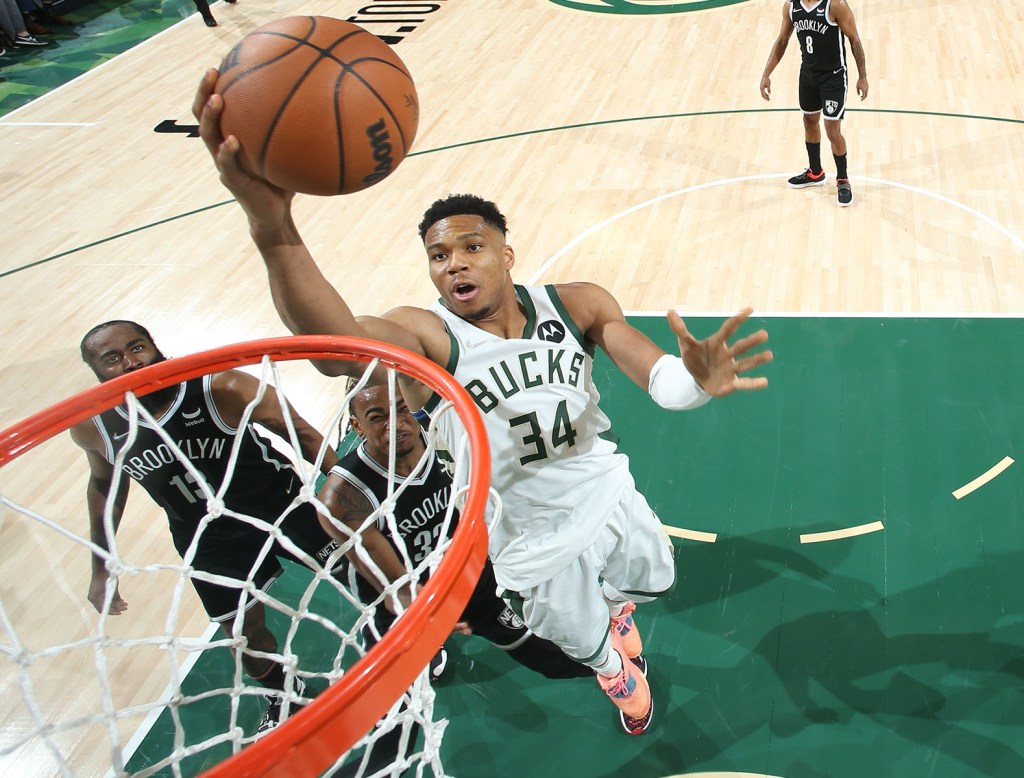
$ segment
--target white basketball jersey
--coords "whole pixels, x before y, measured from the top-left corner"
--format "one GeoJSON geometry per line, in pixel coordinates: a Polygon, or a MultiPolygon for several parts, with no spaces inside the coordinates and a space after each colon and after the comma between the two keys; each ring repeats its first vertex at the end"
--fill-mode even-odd
{"type": "MultiPolygon", "coordinates": [[[[516,293],[528,319],[522,337],[506,339],[487,333],[436,303],[430,309],[443,319],[451,338],[451,357],[446,368],[474,398],[486,426],[492,459],[492,485],[504,503],[499,521],[490,527],[490,554],[500,586],[522,592],[560,572],[594,541],[627,488],[632,486],[627,460],[608,434],[610,422],[598,406],[599,394],[592,381],[593,349],[567,312],[554,287],[515,286],[516,293]]],[[[454,412],[440,419],[440,433],[451,451],[460,452],[465,433],[454,412]]],[[[435,395],[426,407],[428,413],[436,409],[440,399],[435,395]]]]}

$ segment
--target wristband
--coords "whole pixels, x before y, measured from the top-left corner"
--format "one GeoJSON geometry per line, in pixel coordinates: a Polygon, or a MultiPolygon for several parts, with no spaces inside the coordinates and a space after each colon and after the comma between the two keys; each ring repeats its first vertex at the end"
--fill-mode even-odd
{"type": "Polygon", "coordinates": [[[649,381],[649,394],[656,403],[663,408],[671,410],[686,410],[699,407],[707,403],[712,398],[697,382],[686,368],[681,358],[665,353],[651,369],[649,381]]]}

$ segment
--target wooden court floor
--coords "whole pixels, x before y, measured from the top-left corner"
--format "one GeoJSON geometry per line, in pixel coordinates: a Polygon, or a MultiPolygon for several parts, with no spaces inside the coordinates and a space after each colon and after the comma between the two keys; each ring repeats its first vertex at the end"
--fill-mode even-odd
{"type": "MultiPolygon", "coordinates": [[[[852,4],[868,57],[870,96],[852,103],[844,125],[856,202],[849,210],[835,208],[833,187],[791,192],[784,179],[806,165],[796,97],[797,52],[793,44],[773,77],[773,102],[762,102],[756,85],[780,21],[781,2],[696,3],[587,0],[438,0],[432,3],[243,0],[213,6],[221,25],[210,31],[194,16],[0,119],[3,250],[0,254],[0,426],[6,426],[93,383],[76,350],[83,332],[110,317],[145,323],[169,356],[285,332],[272,307],[241,213],[222,189],[198,139],[153,131],[167,120],[185,125],[195,82],[244,34],[272,18],[301,13],[352,17],[400,39],[395,45],[416,79],[423,113],[414,152],[384,184],[347,198],[299,198],[295,214],[312,252],[359,313],[432,300],[414,225],[433,198],[467,190],[495,200],[509,216],[519,282],[544,283],[584,279],[605,285],[638,320],[675,306],[691,316],[720,315],[748,304],[782,333],[770,391],[750,402],[728,400],[698,421],[652,417],[652,430],[679,429],[683,442],[659,432],[630,443],[638,474],[652,460],[681,463],[670,484],[687,490],[710,470],[729,473],[732,449],[753,447],[759,468],[778,469],[794,492],[759,512],[765,489],[731,473],[728,494],[707,490],[707,503],[687,506],[689,526],[730,536],[730,543],[700,547],[707,576],[681,583],[678,606],[653,615],[658,653],[712,669],[698,685],[689,673],[658,670],[676,712],[664,722],[677,745],[629,743],[632,762],[607,761],[625,774],[632,763],[649,775],[715,770],[792,777],[825,775],[854,754],[877,754],[849,721],[866,717],[891,730],[906,727],[917,753],[943,751],[905,723],[914,711],[966,721],[1019,725],[1012,700],[1020,679],[1008,654],[1022,647],[1020,600],[1001,594],[1019,588],[1019,486],[1012,466],[978,493],[987,513],[954,516],[922,503],[916,543],[929,543],[929,568],[913,567],[889,546],[891,524],[838,551],[778,551],[815,521],[799,511],[798,491],[814,489],[820,514],[835,515],[844,497],[807,470],[789,471],[778,424],[752,435],[736,419],[779,420],[794,391],[845,402],[846,385],[877,392],[887,423],[865,455],[838,464],[884,463],[887,476],[919,486],[937,477],[912,457],[944,458],[935,445],[897,451],[888,447],[902,423],[943,424],[929,408],[962,408],[956,461],[937,496],[966,483],[1012,453],[1016,429],[1012,389],[1022,370],[1018,347],[1024,292],[1024,8],[1012,3],[858,0],[852,4]],[[733,622],[764,604],[730,598],[687,619],[687,608],[754,576],[809,600],[808,609],[776,614],[775,655],[789,661],[784,719],[765,742],[755,721],[739,725],[721,712],[743,710],[742,698],[724,700],[716,676],[736,693],[761,694],[768,643],[731,641],[733,622]],[[866,636],[884,653],[904,660],[937,647],[950,663],[973,665],[968,643],[949,636],[989,630],[1001,665],[931,678],[891,676],[865,662],[853,676],[839,665],[858,656],[787,645],[783,626],[809,614],[796,634],[815,635],[825,623],[866,636]],[[906,593],[916,621],[906,633],[887,630],[889,592],[906,593]],[[985,530],[988,541],[948,542],[958,520],[985,530]],[[865,322],[901,330],[901,339],[853,338],[865,322]],[[807,737],[846,726],[811,758],[807,737]],[[828,699],[799,679],[829,673],[828,699]],[[928,608],[929,595],[959,598],[951,609],[928,608]],[[684,722],[725,721],[702,736],[684,722]],[[742,526],[729,524],[736,501],[747,505],[742,526]],[[893,707],[917,692],[921,703],[911,710],[893,707]],[[878,568],[845,567],[846,553],[878,568]]],[[[72,640],[93,628],[95,616],[84,600],[89,564],[82,550],[21,517],[7,516],[1,522],[0,594],[5,612],[28,645],[72,640]]],[[[0,472],[0,489],[84,534],[85,461],[64,435],[0,472]]],[[[957,741],[948,773],[925,761],[868,763],[885,775],[1017,775],[1024,751],[1015,729],[957,741]]],[[[120,537],[146,559],[172,559],[162,516],[135,494],[120,537]]],[[[517,737],[549,752],[565,737],[584,744],[610,741],[605,724],[555,730],[544,707],[521,719],[517,737]]],[[[284,388],[302,414],[318,424],[327,419],[338,387],[297,365],[284,388]]],[[[79,666],[51,668],[44,686],[64,718],[94,706],[79,666]]],[[[131,612],[111,627],[121,635],[154,631],[162,617],[144,604],[160,597],[158,581],[128,594],[131,612]]],[[[847,417],[845,428],[806,423],[800,432],[822,459],[848,448],[844,433],[866,426],[863,419],[847,417]]],[[[63,743],[81,775],[101,775],[111,761],[94,732],[63,743]]],[[[164,680],[126,659],[116,673],[128,698],[158,695],[164,680]]],[[[43,750],[8,755],[4,775],[53,775],[43,750]]],[[[25,710],[15,707],[2,714],[0,739],[25,727],[25,710]]],[[[474,721],[455,719],[456,749],[472,749],[474,721]]],[[[866,470],[854,495],[879,495],[877,470],[866,470]]],[[[201,635],[206,620],[193,608],[180,629],[201,635]]],[[[12,673],[2,674],[0,686],[11,700],[20,695],[12,673]]],[[[508,725],[511,714],[488,704],[487,713],[508,725]]],[[[651,494],[667,487],[659,480],[640,485],[651,494]]],[[[750,717],[777,703],[761,698],[750,717]]]]}

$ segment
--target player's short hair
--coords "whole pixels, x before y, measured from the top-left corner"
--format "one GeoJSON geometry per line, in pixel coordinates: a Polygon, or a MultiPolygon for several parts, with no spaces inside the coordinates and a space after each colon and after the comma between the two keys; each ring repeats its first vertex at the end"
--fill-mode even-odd
{"type": "Polygon", "coordinates": [[[80,348],[82,360],[87,364],[91,363],[89,350],[87,344],[90,339],[98,333],[115,326],[124,325],[131,327],[140,335],[146,338],[155,346],[155,341],[147,329],[136,322],[127,320],[111,320],[95,326],[86,333],[80,344],[80,348]]]}
{"type": "Polygon", "coordinates": [[[507,220],[494,203],[481,197],[470,194],[451,194],[446,197],[435,201],[426,211],[418,227],[420,238],[424,239],[427,231],[440,220],[453,216],[470,214],[481,217],[487,224],[500,231],[503,235],[507,235],[507,220]]]}
{"type": "MultiPolygon", "coordinates": [[[[357,399],[367,392],[380,387],[387,387],[386,383],[382,381],[378,382],[371,381],[365,385],[362,389],[351,397],[348,407],[349,415],[354,416],[354,409],[357,399]]],[[[347,382],[345,389],[345,393],[351,392],[358,382],[358,378],[349,376],[347,382]]],[[[399,397],[404,400],[399,390],[399,397]]]]}

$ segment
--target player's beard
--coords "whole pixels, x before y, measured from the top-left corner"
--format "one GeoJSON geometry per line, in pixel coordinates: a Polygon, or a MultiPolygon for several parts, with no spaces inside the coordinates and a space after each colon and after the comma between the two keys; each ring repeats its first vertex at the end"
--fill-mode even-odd
{"type": "MultiPolygon", "coordinates": [[[[172,384],[145,395],[138,398],[140,404],[148,411],[155,416],[164,411],[172,402],[178,391],[179,384],[172,384]]],[[[157,356],[147,367],[167,360],[167,358],[161,352],[157,351],[157,356]]]]}
{"type": "Polygon", "coordinates": [[[488,318],[492,315],[493,306],[484,304],[482,307],[472,311],[458,314],[463,320],[470,322],[477,322],[488,318]]]}

